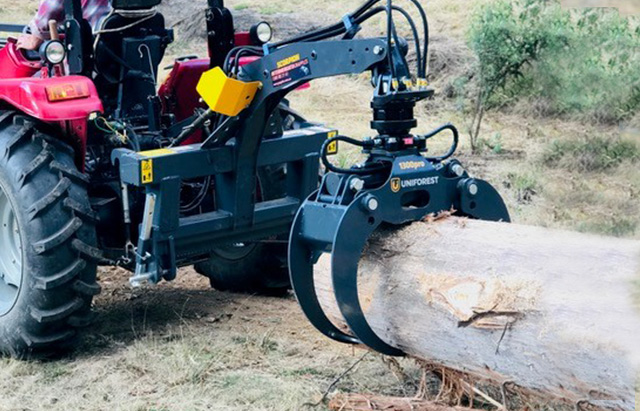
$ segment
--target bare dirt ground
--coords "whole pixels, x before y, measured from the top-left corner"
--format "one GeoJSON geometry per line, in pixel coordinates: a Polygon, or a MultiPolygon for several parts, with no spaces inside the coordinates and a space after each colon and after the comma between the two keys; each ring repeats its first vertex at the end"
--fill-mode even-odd
{"type": "MultiPolygon", "coordinates": [[[[183,270],[178,281],[145,290],[132,290],[127,283],[128,274],[116,269],[104,269],[99,273],[103,291],[96,303],[99,318],[97,324],[83,336],[81,346],[75,355],[46,362],[27,363],[10,360],[0,360],[0,410],[239,410],[254,409],[293,410],[302,409],[305,403],[318,401],[337,376],[363,356],[363,352],[329,342],[308,325],[293,298],[277,299],[219,293],[210,289],[207,281],[190,270],[183,270]]],[[[353,373],[340,382],[338,389],[359,392],[384,392],[397,395],[409,395],[414,391],[410,381],[402,384],[378,357],[370,353],[353,373]]],[[[411,373],[412,364],[407,362],[411,373]]]]}
{"type": "MultiPolygon", "coordinates": [[[[102,269],[100,275],[103,292],[96,300],[97,324],[83,335],[80,348],[75,354],[51,361],[23,362],[0,358],[0,410],[281,410],[326,409],[324,404],[312,408],[304,404],[316,403],[343,372],[358,362],[353,371],[337,382],[331,392],[373,393],[380,395],[412,396],[420,374],[411,360],[401,361],[403,372],[380,357],[340,345],[321,336],[307,323],[293,297],[277,299],[219,293],[210,289],[207,281],[188,269],[182,270],[176,282],[142,290],[132,290],[127,283],[128,274],[116,269],[102,269]]],[[[461,158],[473,173],[489,180],[501,189],[517,222],[608,233],[620,224],[637,224],[640,219],[640,170],[625,165],[603,172],[544,168],[539,157],[553,139],[578,139],[594,134],[615,136],[624,133],[637,136],[634,129],[596,126],[555,119],[541,119],[527,113],[491,113],[483,129],[483,136],[501,143],[502,149],[471,156],[466,141],[461,148],[461,158]]],[[[464,37],[471,10],[467,1],[433,0],[425,3],[431,17],[433,49],[431,67],[438,96],[419,110],[420,124],[425,131],[450,120],[463,128],[467,120],[456,108],[456,103],[444,97],[451,80],[465,71],[469,56],[464,37]]],[[[309,92],[293,94],[292,105],[311,119],[334,125],[349,135],[361,137],[371,134],[369,127],[371,90],[365,75],[317,81],[309,92]]],[[[345,14],[359,4],[358,0],[330,0],[319,2],[304,0],[235,0],[227,2],[238,16],[237,22],[243,29],[262,18],[273,23],[279,37],[310,29],[345,14]]],[[[202,12],[206,0],[165,0],[163,11],[178,33],[177,41],[168,52],[167,63],[180,54],[206,54],[202,12]]],[[[0,21],[24,24],[37,6],[37,0],[19,1],[0,0],[0,21]]],[[[623,235],[640,238],[640,229],[625,230],[623,235]]],[[[339,158],[346,163],[358,155],[348,151],[339,158]]],[[[368,34],[382,33],[384,24],[368,28],[368,34]]],[[[445,148],[446,142],[435,144],[434,150],[445,148]]]]}

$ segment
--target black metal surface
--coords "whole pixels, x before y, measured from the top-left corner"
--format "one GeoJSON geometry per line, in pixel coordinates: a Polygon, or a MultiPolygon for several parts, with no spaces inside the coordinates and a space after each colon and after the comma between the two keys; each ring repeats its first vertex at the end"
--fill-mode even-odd
{"type": "Polygon", "coordinates": [[[65,45],[67,49],[67,56],[68,70],[69,74],[86,75],[90,75],[93,63],[93,55],[92,30],[90,25],[83,17],[81,0],[64,0],[65,19],[65,45]]]}
{"type": "Polygon", "coordinates": [[[157,6],[161,4],[162,0],[111,0],[111,4],[114,9],[149,9],[157,6]]]}
{"type": "Polygon", "coordinates": [[[0,24],[0,32],[17,33],[21,33],[25,31],[26,26],[22,25],[6,24],[0,24]]]}
{"type": "Polygon", "coordinates": [[[304,199],[317,188],[317,178],[319,170],[318,151],[333,130],[309,124],[299,130],[286,131],[280,138],[266,140],[262,143],[258,153],[253,155],[257,167],[287,164],[287,196],[273,201],[258,201],[253,195],[253,188],[243,188],[251,193],[249,204],[251,211],[248,224],[239,224],[231,195],[236,185],[236,176],[239,167],[235,160],[237,147],[229,145],[204,150],[200,145],[177,147],[161,154],[136,153],[126,149],[115,150],[112,156],[113,162],[119,164],[120,178],[123,183],[143,188],[156,199],[153,216],[153,226],[150,240],[141,240],[137,248],[147,254],[138,256],[138,271],[147,276],[150,281],[157,282],[163,279],[172,279],[175,275],[175,265],[191,264],[200,257],[207,255],[220,245],[257,240],[288,232],[295,215],[304,199]],[[179,218],[180,181],[213,175],[216,179],[217,211],[179,218]],[[152,164],[153,176],[152,181],[142,182],[143,167],[149,160],[152,164]]]}
{"type": "Polygon", "coordinates": [[[219,67],[223,66],[225,58],[234,45],[234,24],[233,17],[229,10],[225,8],[223,0],[208,0],[208,8],[205,15],[207,31],[208,47],[211,67],[219,67]]]}

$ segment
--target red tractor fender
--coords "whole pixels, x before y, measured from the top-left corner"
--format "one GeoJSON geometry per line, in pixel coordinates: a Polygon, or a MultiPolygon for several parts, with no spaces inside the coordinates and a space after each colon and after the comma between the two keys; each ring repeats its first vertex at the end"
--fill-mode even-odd
{"type": "Polygon", "coordinates": [[[56,125],[61,129],[63,138],[75,148],[77,164],[82,170],[84,163],[88,131],[87,122],[89,117],[92,113],[103,112],[103,105],[94,84],[89,78],[80,76],[38,77],[33,77],[41,68],[41,63],[28,60],[16,47],[16,39],[9,38],[5,47],[0,50],[0,108],[16,110],[43,122],[56,125]]]}
{"type": "Polygon", "coordinates": [[[90,79],[80,76],[66,76],[62,77],[42,78],[28,78],[0,79],[0,101],[19,111],[44,122],[55,122],[87,119],[91,113],[103,112],[103,106],[95,86],[90,79]],[[59,99],[53,101],[52,93],[60,92],[59,99]]]}
{"type": "Polygon", "coordinates": [[[18,111],[43,122],[58,126],[62,132],[61,136],[67,143],[71,144],[76,152],[76,161],[79,168],[83,170],[88,132],[88,120],[91,113],[103,113],[103,105],[93,82],[88,78],[81,76],[62,76],[64,77],[41,78],[32,77],[28,78],[0,79],[0,105],[4,108],[18,111]]]}

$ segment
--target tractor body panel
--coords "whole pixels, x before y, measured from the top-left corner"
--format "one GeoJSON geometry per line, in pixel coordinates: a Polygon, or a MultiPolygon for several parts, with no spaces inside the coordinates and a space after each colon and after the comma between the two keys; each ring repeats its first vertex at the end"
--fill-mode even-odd
{"type": "Polygon", "coordinates": [[[103,108],[101,100],[92,81],[85,77],[79,76],[70,76],[66,77],[42,78],[26,78],[0,79],[0,100],[15,109],[39,120],[50,123],[63,121],[86,120],[91,113],[102,112],[103,108]],[[66,100],[54,101],[50,100],[47,92],[57,87],[65,87],[69,85],[76,86],[84,89],[89,96],[66,100]]]}
{"type": "Polygon", "coordinates": [[[20,52],[16,48],[16,38],[9,38],[7,41],[6,46],[0,50],[0,79],[10,79],[31,77],[36,74],[42,65],[39,61],[33,61],[29,60],[20,52]]]}

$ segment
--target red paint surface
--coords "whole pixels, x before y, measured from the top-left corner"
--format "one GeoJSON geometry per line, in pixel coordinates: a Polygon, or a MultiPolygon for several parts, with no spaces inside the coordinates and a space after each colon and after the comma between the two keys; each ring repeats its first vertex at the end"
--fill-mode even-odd
{"type": "Polygon", "coordinates": [[[249,32],[239,32],[235,33],[235,46],[249,46],[253,45],[252,42],[251,37],[249,32]]]}
{"type": "Polygon", "coordinates": [[[0,79],[10,79],[30,77],[37,73],[41,66],[41,63],[27,60],[21,52],[16,47],[16,39],[12,38],[9,38],[5,47],[0,50],[0,79]]]}
{"type": "Polygon", "coordinates": [[[92,112],[103,112],[103,106],[94,84],[90,79],[80,76],[69,76],[65,77],[0,79],[0,101],[4,102],[18,110],[28,115],[45,122],[54,122],[72,120],[86,120],[92,112]],[[66,101],[49,102],[46,90],[46,86],[61,85],[69,82],[84,83],[89,91],[90,97],[66,101]]]}
{"type": "MultiPolygon", "coordinates": [[[[210,59],[199,59],[180,62],[176,62],[169,76],[163,85],[159,88],[159,95],[163,105],[163,109],[165,113],[171,113],[175,115],[177,121],[182,121],[192,116],[196,108],[205,107],[200,101],[200,97],[196,90],[196,87],[203,73],[209,69],[210,59]]],[[[202,141],[202,132],[198,129],[184,144],[194,144],[202,141]]]]}

